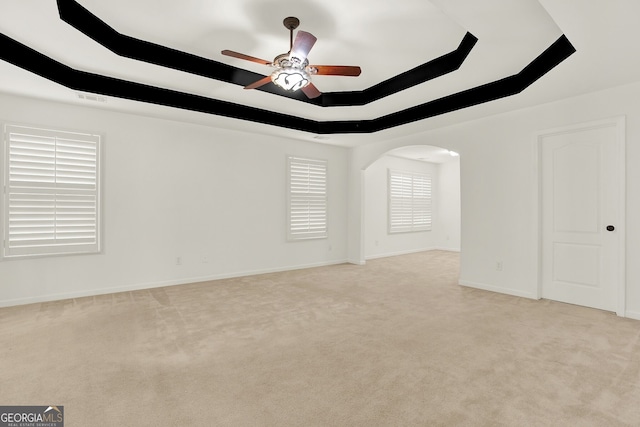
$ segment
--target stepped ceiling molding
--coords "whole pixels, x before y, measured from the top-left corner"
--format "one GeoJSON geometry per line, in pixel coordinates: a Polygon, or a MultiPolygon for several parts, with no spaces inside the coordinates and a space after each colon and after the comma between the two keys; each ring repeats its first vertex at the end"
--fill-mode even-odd
{"type": "Polygon", "coordinates": [[[206,124],[230,129],[277,134],[293,130],[289,136],[350,145],[346,136],[375,139],[379,133],[397,137],[428,127],[428,123],[464,110],[474,111],[507,98],[541,99],[545,96],[526,96],[540,88],[541,93],[548,94],[544,81],[572,86],[562,66],[581,51],[574,46],[571,34],[565,34],[550,12],[538,0],[397,0],[369,0],[365,11],[340,0],[275,1],[243,0],[236,2],[187,0],[183,2],[143,0],[101,2],[97,0],[24,0],[5,5],[0,21],[0,72],[7,78],[0,85],[0,91],[90,106],[90,99],[105,101],[91,106],[206,124]],[[220,55],[225,48],[269,59],[288,49],[289,33],[281,24],[285,16],[300,17],[299,29],[315,34],[318,40],[309,55],[311,63],[359,65],[362,69],[360,77],[313,76],[313,82],[323,94],[310,100],[301,91],[290,93],[270,83],[250,91],[242,87],[270,74],[270,67],[220,55]]]}

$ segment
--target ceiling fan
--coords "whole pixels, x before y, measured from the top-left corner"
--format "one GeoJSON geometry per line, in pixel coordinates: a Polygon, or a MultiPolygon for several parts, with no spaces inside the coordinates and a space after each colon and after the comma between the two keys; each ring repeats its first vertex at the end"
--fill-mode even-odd
{"type": "Polygon", "coordinates": [[[286,17],[283,22],[284,26],[290,31],[290,51],[276,56],[273,61],[269,61],[229,50],[224,50],[220,53],[224,55],[246,60],[277,68],[272,74],[244,87],[244,89],[254,89],[272,82],[278,86],[290,91],[302,90],[308,98],[316,98],[322,94],[311,81],[311,75],[359,76],[361,72],[360,67],[356,66],[310,65],[307,57],[317,38],[308,32],[298,31],[294,41],[293,36],[293,30],[299,26],[299,19],[294,17],[286,17]]]}

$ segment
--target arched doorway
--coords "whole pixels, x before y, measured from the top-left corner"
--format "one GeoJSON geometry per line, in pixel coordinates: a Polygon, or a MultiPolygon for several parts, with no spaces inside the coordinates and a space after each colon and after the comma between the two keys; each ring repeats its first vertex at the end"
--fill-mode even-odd
{"type": "MultiPolygon", "coordinates": [[[[436,249],[455,251],[460,251],[460,160],[458,154],[445,148],[423,145],[411,145],[392,149],[380,155],[363,169],[362,245],[365,260],[370,259],[436,249]],[[420,213],[428,212],[429,220],[428,226],[423,225],[414,229],[394,228],[393,223],[394,214],[391,208],[394,190],[390,184],[397,176],[402,176],[404,180],[420,179],[423,187],[426,182],[429,188],[419,197],[424,198],[428,194],[429,201],[428,208],[420,213]]],[[[425,205],[421,199],[420,204],[425,205]]]]}

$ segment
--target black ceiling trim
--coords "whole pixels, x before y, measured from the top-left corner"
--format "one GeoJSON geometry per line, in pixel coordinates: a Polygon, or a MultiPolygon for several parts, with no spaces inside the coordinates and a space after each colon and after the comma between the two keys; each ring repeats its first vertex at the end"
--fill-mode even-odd
{"type": "Polygon", "coordinates": [[[317,133],[318,122],[298,117],[190,94],[77,70],[44,55],[27,46],[20,43],[5,35],[0,33],[0,57],[6,61],[54,82],[74,90],[99,94],[137,101],[201,112],[288,128],[317,133]]]}
{"type": "Polygon", "coordinates": [[[0,57],[6,61],[71,89],[195,111],[239,119],[318,134],[361,133],[370,133],[406,124],[519,93],[575,52],[575,49],[566,37],[562,36],[520,72],[512,76],[371,120],[341,121],[316,121],[289,115],[157,87],[76,70],[36,51],[0,33],[0,57]]]}
{"type": "Polygon", "coordinates": [[[378,131],[433,117],[439,115],[506,97],[520,93],[575,52],[575,48],[563,34],[547,49],[517,74],[467,90],[463,91],[404,110],[381,117],[373,120],[372,128],[378,131]]]}
{"type": "Polygon", "coordinates": [[[478,40],[475,36],[467,32],[456,50],[386,80],[362,91],[332,92],[323,93],[320,98],[323,106],[362,106],[428,81],[452,72],[458,70],[474,47],[478,40]]]}
{"type": "MultiPolygon", "coordinates": [[[[62,20],[113,52],[121,56],[178,70],[242,86],[248,85],[265,77],[263,75],[146,41],[121,34],[74,0],[57,0],[59,15],[62,20]]],[[[465,60],[477,42],[477,38],[467,31],[458,47],[451,52],[361,91],[329,92],[324,93],[318,98],[310,99],[300,92],[291,92],[283,90],[272,84],[263,85],[259,90],[324,107],[347,106],[362,106],[382,98],[457,70],[465,60]]]]}

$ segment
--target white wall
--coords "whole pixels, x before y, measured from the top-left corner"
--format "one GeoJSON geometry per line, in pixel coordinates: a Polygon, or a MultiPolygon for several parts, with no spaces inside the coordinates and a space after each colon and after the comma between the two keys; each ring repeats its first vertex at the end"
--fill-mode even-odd
{"type": "Polygon", "coordinates": [[[365,183],[364,236],[365,258],[369,259],[427,250],[440,249],[459,250],[460,220],[459,201],[460,189],[458,160],[453,161],[441,165],[427,162],[405,159],[389,155],[384,155],[365,170],[365,183]],[[432,230],[412,233],[404,233],[388,234],[388,173],[389,169],[430,174],[432,178],[432,230]]]}
{"type": "MultiPolygon", "coordinates": [[[[626,177],[627,183],[626,240],[627,244],[626,299],[626,316],[640,318],[640,264],[634,261],[640,258],[640,170],[640,160],[640,83],[628,85],[547,104],[417,134],[411,137],[357,148],[350,155],[351,167],[363,169],[374,159],[391,149],[406,145],[437,145],[460,152],[462,221],[460,282],[472,286],[533,298],[537,296],[538,285],[537,244],[534,189],[536,184],[534,134],[539,131],[616,116],[626,116],[627,129],[626,148],[627,162],[626,177]],[[496,261],[503,261],[503,271],[496,271],[496,261]]],[[[356,234],[351,234],[349,244],[350,258],[358,260],[356,234]]],[[[357,211],[358,195],[354,193],[349,200],[351,211],[357,211]]],[[[349,226],[358,230],[354,220],[349,226]]],[[[353,181],[350,188],[357,187],[353,181]]]]}
{"type": "Polygon", "coordinates": [[[342,262],[347,259],[347,197],[348,151],[338,147],[221,130],[195,125],[10,96],[0,95],[0,121],[33,124],[63,129],[93,131],[104,135],[104,254],[0,261],[0,306],[194,281],[342,262]],[[329,239],[299,242],[286,242],[286,155],[328,159],[329,171],[329,239]],[[181,257],[183,265],[176,265],[176,257],[181,257]]]}
{"type": "Polygon", "coordinates": [[[460,187],[460,159],[457,157],[449,161],[438,165],[438,185],[436,190],[438,198],[437,213],[436,219],[437,219],[435,230],[439,248],[452,251],[460,251],[461,227],[461,210],[460,187]]]}
{"type": "Polygon", "coordinates": [[[81,295],[343,261],[364,263],[364,171],[373,161],[391,149],[409,145],[434,145],[461,152],[460,175],[462,218],[460,283],[531,298],[537,296],[537,242],[533,191],[535,183],[534,133],[543,130],[625,114],[627,126],[627,224],[617,228],[625,231],[627,246],[626,296],[628,317],[640,318],[640,264],[634,261],[640,258],[640,184],[640,113],[640,83],[629,85],[421,133],[405,138],[374,143],[347,151],[334,147],[230,132],[198,126],[0,95],[0,120],[102,132],[106,136],[105,215],[105,254],[97,255],[0,262],[0,304],[5,305],[76,295],[81,295]],[[330,171],[330,240],[294,243],[285,242],[285,156],[289,154],[328,158],[330,171]],[[257,172],[248,177],[230,167],[237,162],[245,162],[257,172]],[[252,220],[264,220],[268,226],[247,228],[252,220]],[[503,261],[503,272],[494,269],[497,260],[503,261]],[[175,256],[181,256],[185,265],[175,266],[175,256]],[[202,263],[202,256],[208,256],[209,263],[202,263]]]}

